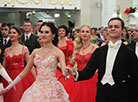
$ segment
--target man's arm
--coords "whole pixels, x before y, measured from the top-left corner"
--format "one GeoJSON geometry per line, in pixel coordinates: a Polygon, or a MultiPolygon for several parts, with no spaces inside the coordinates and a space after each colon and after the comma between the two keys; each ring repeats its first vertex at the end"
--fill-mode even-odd
{"type": "Polygon", "coordinates": [[[88,63],[85,68],[81,71],[78,71],[78,77],[77,81],[86,80],[92,78],[95,73],[95,72],[97,69],[98,68],[97,63],[97,59],[98,49],[96,49],[92,55],[88,63]]]}

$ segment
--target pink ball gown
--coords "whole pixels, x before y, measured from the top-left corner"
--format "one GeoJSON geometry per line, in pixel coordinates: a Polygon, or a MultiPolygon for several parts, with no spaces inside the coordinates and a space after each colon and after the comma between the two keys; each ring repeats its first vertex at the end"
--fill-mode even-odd
{"type": "Polygon", "coordinates": [[[41,60],[39,56],[37,53],[34,59],[34,64],[36,65],[37,69],[37,76],[36,80],[31,87],[26,90],[23,95],[20,101],[21,102],[69,102],[69,97],[65,90],[63,86],[59,81],[58,83],[56,76],[56,72],[58,61],[56,56],[54,55],[52,55],[47,58],[42,60],[42,58],[41,60]]]}

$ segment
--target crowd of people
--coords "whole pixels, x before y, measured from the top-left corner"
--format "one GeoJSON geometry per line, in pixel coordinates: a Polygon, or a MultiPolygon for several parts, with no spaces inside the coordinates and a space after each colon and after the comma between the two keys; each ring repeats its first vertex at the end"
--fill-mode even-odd
{"type": "Polygon", "coordinates": [[[32,24],[30,20],[25,20],[22,27],[11,26],[7,23],[3,23],[1,26],[0,35],[0,74],[2,75],[1,79],[0,94],[0,101],[5,102],[72,102],[134,102],[138,101],[137,97],[138,91],[138,51],[138,25],[136,25],[134,29],[125,26],[124,21],[117,17],[115,18],[111,18],[108,22],[108,27],[91,28],[87,25],[83,25],[79,28],[68,28],[65,24],[58,27],[52,22],[44,22],[40,19],[37,23],[35,29],[33,29],[32,24]]]}

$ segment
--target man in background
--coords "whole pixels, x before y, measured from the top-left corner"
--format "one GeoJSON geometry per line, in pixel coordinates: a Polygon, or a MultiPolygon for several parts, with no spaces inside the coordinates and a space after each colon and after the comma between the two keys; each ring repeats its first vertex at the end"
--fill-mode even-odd
{"type": "MultiPolygon", "coordinates": [[[[130,95],[130,102],[138,102],[138,97],[137,99],[138,93],[138,82],[134,77],[130,77],[129,81],[130,85],[129,87],[130,89],[129,88],[130,93],[129,97],[130,95]]],[[[136,54],[138,59],[138,25],[136,25],[133,32],[133,38],[134,38],[136,42],[134,42],[128,45],[136,54]]],[[[138,64],[138,61],[137,62],[138,64]]]]}
{"type": "Polygon", "coordinates": [[[38,20],[35,28],[36,32],[35,30],[35,33],[38,37],[40,34],[39,30],[41,25],[43,24],[43,21],[42,20],[38,20]]]}
{"type": "Polygon", "coordinates": [[[1,27],[1,31],[0,44],[0,51],[1,49],[0,53],[1,51],[0,56],[0,63],[2,63],[4,59],[4,52],[7,47],[11,46],[11,41],[9,37],[9,31],[10,25],[7,23],[2,23],[1,27]]]}
{"type": "Polygon", "coordinates": [[[24,33],[22,35],[20,40],[21,44],[23,44],[28,47],[30,53],[31,55],[32,51],[36,48],[39,48],[40,46],[38,40],[39,37],[35,35],[32,31],[33,31],[32,28],[32,24],[30,20],[26,20],[26,22],[25,20],[23,25],[24,33]]]}

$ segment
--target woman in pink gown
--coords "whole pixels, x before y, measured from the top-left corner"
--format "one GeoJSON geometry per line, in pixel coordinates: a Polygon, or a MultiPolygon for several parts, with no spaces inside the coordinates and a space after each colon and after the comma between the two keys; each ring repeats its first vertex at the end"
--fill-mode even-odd
{"type": "MultiPolygon", "coordinates": [[[[68,93],[70,96],[70,101],[73,102],[95,102],[96,95],[96,91],[97,89],[96,84],[98,79],[97,77],[97,73],[95,73],[94,77],[88,80],[76,82],[74,82],[72,75],[68,80],[65,85],[65,88],[68,93]]],[[[87,64],[89,60],[90,59],[92,54],[98,46],[94,44],[91,44],[90,41],[90,27],[86,25],[84,25],[80,28],[80,32],[79,36],[76,41],[74,53],[70,64],[67,66],[73,67],[74,64],[77,63],[77,70],[83,70],[83,69],[87,64]]]]}
{"type": "MultiPolygon", "coordinates": [[[[58,30],[59,40],[57,44],[57,47],[61,50],[62,50],[65,56],[65,61],[67,66],[68,64],[70,59],[71,59],[74,49],[74,45],[72,41],[73,40],[69,40],[65,37],[68,35],[67,27],[65,25],[61,25],[63,26],[58,27],[58,30]]],[[[59,66],[56,72],[56,77],[58,78],[58,82],[59,81],[64,85],[66,81],[65,78],[62,73],[60,68],[59,66]]]]}
{"type": "Polygon", "coordinates": [[[41,25],[40,30],[40,38],[43,43],[42,42],[42,47],[38,49],[35,49],[31,54],[31,56],[27,65],[23,71],[19,74],[13,82],[2,91],[0,93],[1,95],[9,90],[24,78],[31,69],[32,69],[33,65],[34,64],[35,64],[38,70],[37,71],[37,75],[36,80],[31,87],[26,90],[23,95],[20,101],[21,102],[69,102],[69,97],[64,88],[62,84],[57,80],[56,75],[57,64],[60,63],[62,72],[63,72],[65,76],[67,75],[66,73],[65,66],[66,68],[65,61],[65,57],[62,51],[57,48],[57,47],[53,45],[52,40],[55,36],[56,34],[56,30],[57,30],[54,24],[49,22],[45,22],[41,25]]]}
{"type": "MultiPolygon", "coordinates": [[[[16,27],[11,27],[9,31],[9,36],[12,42],[12,45],[8,48],[5,50],[5,58],[3,64],[4,67],[7,68],[7,72],[13,81],[16,78],[20,72],[22,72],[25,66],[25,61],[28,62],[29,58],[29,52],[27,47],[21,45],[18,41],[21,35],[21,33],[20,28],[16,27]]],[[[34,78],[30,72],[23,80],[16,85],[16,90],[13,88],[5,94],[4,95],[4,102],[19,102],[19,99],[20,101],[22,95],[26,89],[30,87],[34,81],[34,78]]],[[[2,79],[1,82],[3,83],[4,87],[7,87],[8,83],[7,82],[5,79],[2,79]]]]}

